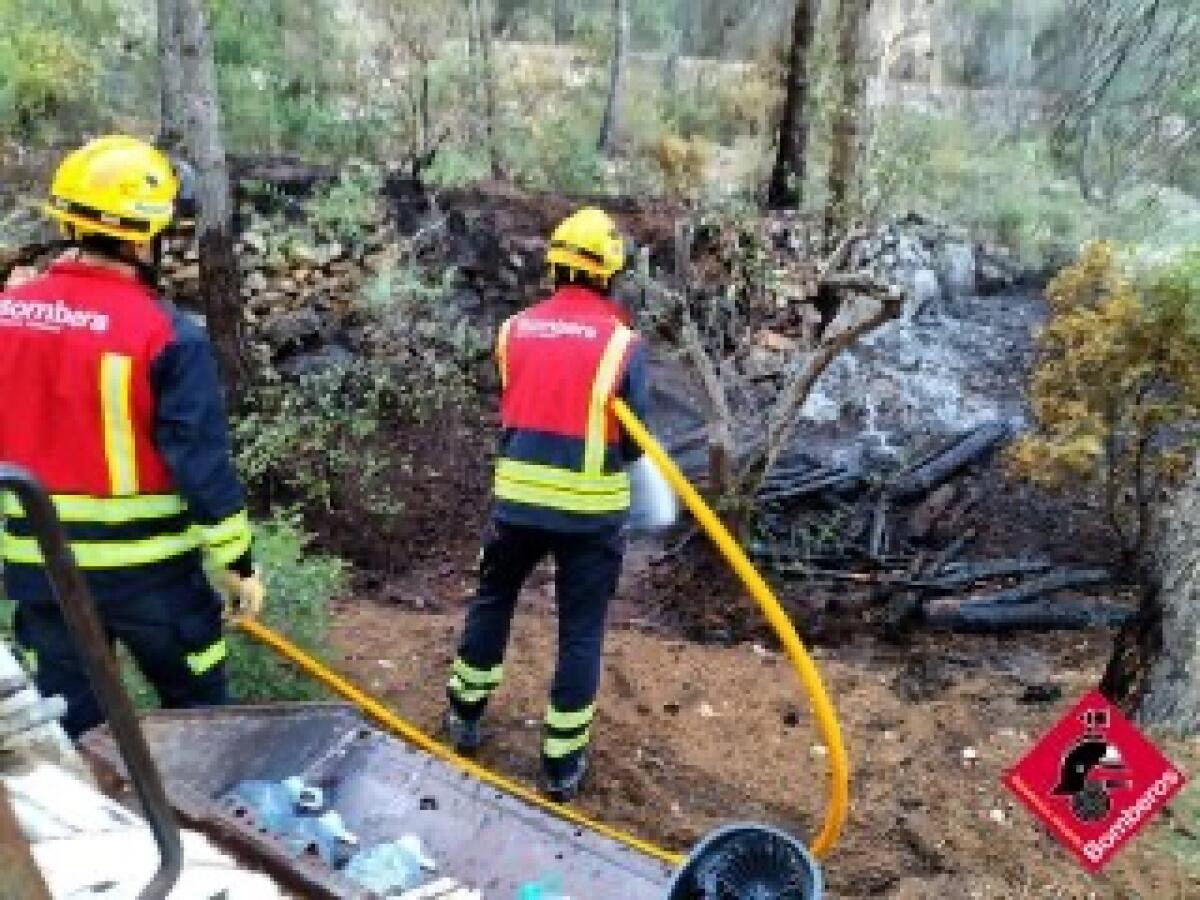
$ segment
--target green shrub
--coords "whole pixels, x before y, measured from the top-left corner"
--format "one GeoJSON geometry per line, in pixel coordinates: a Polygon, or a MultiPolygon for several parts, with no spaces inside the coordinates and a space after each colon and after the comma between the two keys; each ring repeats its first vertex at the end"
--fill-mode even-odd
{"type": "Polygon", "coordinates": [[[385,365],[374,362],[355,362],[328,367],[290,380],[276,375],[250,392],[245,413],[235,420],[233,430],[237,462],[244,477],[267,504],[293,504],[307,513],[360,511],[383,516],[399,513],[401,507],[388,477],[399,460],[386,440],[387,423],[402,411],[400,407],[412,401],[385,365]]]}
{"type": "Polygon", "coordinates": [[[359,243],[378,225],[382,217],[381,196],[383,185],[382,173],[378,167],[362,161],[351,161],[339,174],[337,180],[319,190],[306,204],[310,223],[320,235],[351,243],[359,243]]]}
{"type": "MultiPolygon", "coordinates": [[[[305,552],[310,540],[294,516],[277,516],[256,526],[255,556],[264,573],[267,590],[267,604],[263,619],[264,623],[282,633],[304,650],[320,659],[329,661],[329,602],[343,589],[346,564],[335,557],[305,552]]],[[[319,699],[327,695],[323,688],[280,658],[274,651],[241,634],[231,634],[228,668],[231,694],[239,702],[269,702],[319,699]]]]}
{"type": "Polygon", "coordinates": [[[69,33],[29,25],[8,30],[0,46],[0,127],[6,133],[25,138],[45,136],[50,124],[82,110],[93,93],[101,62],[78,37],[69,33]]]}
{"type": "Polygon", "coordinates": [[[1060,174],[1048,141],[1038,138],[1007,139],[994,137],[960,119],[893,109],[880,113],[869,147],[864,172],[865,207],[876,215],[898,215],[912,210],[968,228],[978,238],[998,241],[1016,251],[1027,264],[1045,268],[1070,257],[1088,240],[1104,238],[1125,242],[1144,241],[1161,228],[1167,219],[1151,193],[1126,192],[1104,207],[1088,202],[1081,194],[1076,183],[1060,174]]]}

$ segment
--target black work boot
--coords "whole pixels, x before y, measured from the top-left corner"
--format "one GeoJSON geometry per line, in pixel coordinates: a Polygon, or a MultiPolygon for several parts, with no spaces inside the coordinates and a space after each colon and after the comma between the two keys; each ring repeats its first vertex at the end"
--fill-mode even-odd
{"type": "Polygon", "coordinates": [[[544,784],[545,793],[556,803],[568,803],[575,799],[588,772],[589,767],[588,750],[584,748],[561,758],[554,759],[543,756],[544,784]]]}
{"type": "Polygon", "coordinates": [[[478,750],[482,743],[483,738],[481,724],[481,717],[471,718],[464,717],[452,705],[447,708],[443,718],[443,731],[451,745],[457,753],[463,756],[473,756],[478,750]]]}

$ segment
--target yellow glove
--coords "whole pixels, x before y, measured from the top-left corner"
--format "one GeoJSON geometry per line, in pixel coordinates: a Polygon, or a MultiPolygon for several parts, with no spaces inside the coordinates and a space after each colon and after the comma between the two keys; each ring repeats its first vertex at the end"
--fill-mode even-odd
{"type": "Polygon", "coordinates": [[[220,569],[214,575],[215,586],[224,599],[224,614],[227,620],[242,618],[257,618],[261,613],[265,604],[265,586],[257,567],[250,576],[244,577],[230,569],[220,569]]]}

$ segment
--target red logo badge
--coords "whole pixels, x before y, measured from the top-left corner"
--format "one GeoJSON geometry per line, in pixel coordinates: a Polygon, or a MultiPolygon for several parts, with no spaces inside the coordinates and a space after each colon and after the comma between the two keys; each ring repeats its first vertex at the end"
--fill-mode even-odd
{"type": "Polygon", "coordinates": [[[1002,780],[1030,810],[1046,824],[1090,872],[1099,872],[1136,833],[1184,786],[1186,779],[1101,693],[1093,692],[1082,699],[1002,780]]]}

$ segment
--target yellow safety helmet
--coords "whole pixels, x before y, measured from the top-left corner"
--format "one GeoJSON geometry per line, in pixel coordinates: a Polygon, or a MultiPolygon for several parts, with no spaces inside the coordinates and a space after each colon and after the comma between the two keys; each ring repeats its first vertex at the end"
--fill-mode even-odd
{"type": "Polygon", "coordinates": [[[148,241],[166,229],[173,219],[179,187],[179,178],[169,159],[150,144],[132,137],[116,135],[95,139],[69,154],[59,166],[54,176],[45,210],[72,237],[99,234],[134,242],[148,241]]]}
{"type": "Polygon", "coordinates": [[[562,266],[570,270],[583,272],[607,280],[624,267],[625,255],[624,242],[613,219],[602,210],[592,207],[587,207],[579,210],[560,223],[553,233],[547,255],[547,263],[552,267],[562,266]]]}

